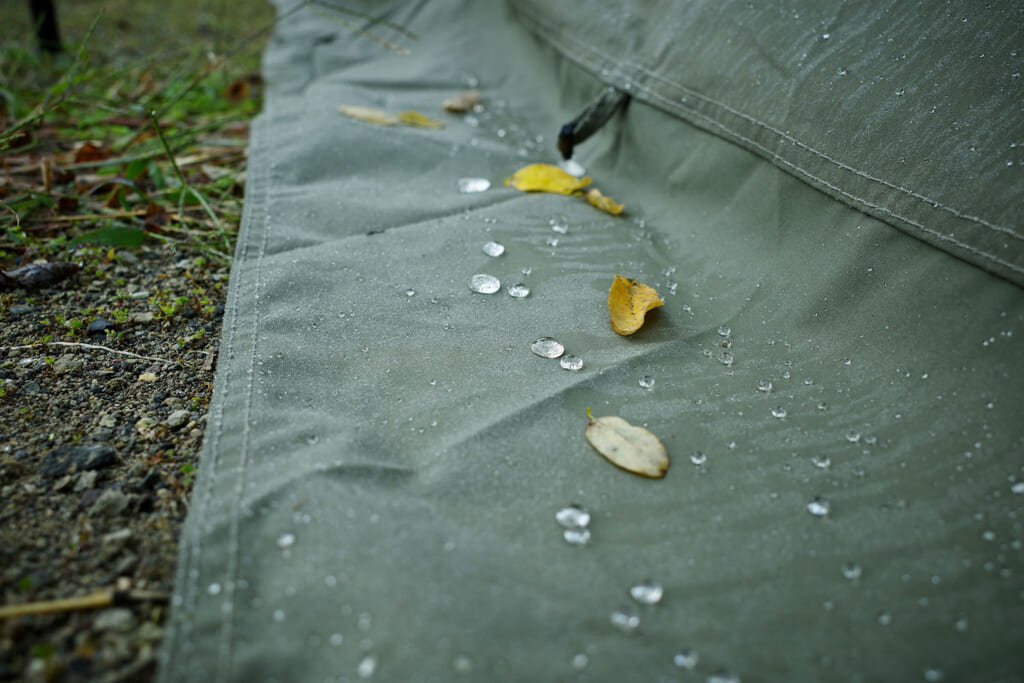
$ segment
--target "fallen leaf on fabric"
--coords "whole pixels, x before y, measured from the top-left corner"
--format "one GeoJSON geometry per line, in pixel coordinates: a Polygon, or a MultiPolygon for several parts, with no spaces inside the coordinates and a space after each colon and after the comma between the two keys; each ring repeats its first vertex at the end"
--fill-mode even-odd
{"type": "Polygon", "coordinates": [[[646,313],[650,310],[664,304],[654,289],[635,280],[628,279],[616,274],[615,279],[609,291],[608,303],[611,319],[611,327],[617,333],[623,336],[633,334],[643,326],[646,313]]]}
{"type": "Polygon", "coordinates": [[[618,203],[602,193],[597,188],[593,188],[585,192],[585,196],[588,202],[595,207],[615,216],[621,215],[624,209],[624,204],[618,203]]]}
{"type": "Polygon", "coordinates": [[[401,123],[411,126],[438,129],[444,127],[444,123],[433,119],[416,111],[404,111],[397,116],[401,123]]]}
{"type": "Polygon", "coordinates": [[[366,122],[381,125],[389,126],[399,124],[399,117],[386,111],[366,107],[351,105],[340,105],[339,110],[343,115],[366,122]]]}
{"type": "Polygon", "coordinates": [[[462,93],[454,97],[444,100],[443,105],[444,110],[454,113],[464,113],[470,110],[478,104],[481,100],[481,93],[477,90],[471,90],[462,93]]]}
{"type": "Polygon", "coordinates": [[[661,478],[665,476],[670,464],[669,457],[664,446],[657,437],[647,430],[633,425],[621,417],[609,416],[594,418],[588,407],[587,412],[589,420],[585,433],[586,438],[593,448],[613,464],[622,469],[648,478],[661,478]]]}
{"type": "Polygon", "coordinates": [[[537,163],[522,167],[505,183],[513,185],[516,189],[529,192],[536,191],[570,195],[580,190],[592,182],[590,177],[577,178],[558,167],[550,164],[537,163]]]}

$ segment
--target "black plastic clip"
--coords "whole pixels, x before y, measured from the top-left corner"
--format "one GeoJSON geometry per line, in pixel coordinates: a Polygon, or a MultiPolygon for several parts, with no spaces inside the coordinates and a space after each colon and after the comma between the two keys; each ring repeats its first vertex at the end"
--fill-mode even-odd
{"type": "Polygon", "coordinates": [[[561,127],[558,135],[557,146],[564,159],[571,159],[575,146],[582,143],[603,126],[621,106],[625,104],[629,97],[625,92],[610,86],[603,90],[600,96],[590,104],[575,118],[561,127]]]}

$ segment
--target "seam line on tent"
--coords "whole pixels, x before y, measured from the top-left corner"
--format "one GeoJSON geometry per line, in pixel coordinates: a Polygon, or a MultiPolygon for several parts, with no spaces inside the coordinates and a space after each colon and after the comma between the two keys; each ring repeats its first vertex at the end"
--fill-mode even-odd
{"type": "MultiPolygon", "coordinates": [[[[617,59],[565,32],[551,29],[525,12],[520,12],[519,16],[527,21],[535,32],[544,35],[555,48],[568,55],[587,70],[592,70],[580,56],[571,56],[571,51],[559,43],[563,40],[571,42],[584,51],[606,62],[624,64],[645,75],[729,113],[746,120],[761,128],[770,132],[833,165],[863,178],[919,200],[963,220],[979,224],[1023,241],[1024,235],[1019,234],[1012,228],[995,224],[980,217],[968,214],[907,188],[902,187],[854,168],[824,153],[813,148],[767,123],[671,80],[628,58],[617,59]]],[[[682,108],[673,101],[660,96],[670,109],[700,115],[695,110],[682,108]]],[[[750,141],[723,124],[719,126],[741,140],[750,141]]],[[[638,90],[654,95],[654,90],[641,84],[635,84],[638,90]]],[[[620,75],[628,75],[619,70],[620,75]]],[[[907,223],[915,225],[911,220],[907,223]]],[[[808,177],[814,176],[807,172],[808,177]]]]}
{"type": "MultiPolygon", "coordinates": [[[[874,204],[822,179],[765,147],[759,143],[733,131],[719,121],[698,112],[693,112],[694,115],[706,121],[709,126],[717,127],[732,136],[739,139],[779,163],[792,169],[797,173],[833,191],[851,202],[891,217],[913,227],[937,240],[949,243],[969,253],[1002,266],[1016,273],[1024,273],[1024,268],[961,241],[950,235],[946,235],[880,205],[874,204]]],[[[655,92],[650,90],[649,95],[670,105],[671,101],[655,92]]]]}

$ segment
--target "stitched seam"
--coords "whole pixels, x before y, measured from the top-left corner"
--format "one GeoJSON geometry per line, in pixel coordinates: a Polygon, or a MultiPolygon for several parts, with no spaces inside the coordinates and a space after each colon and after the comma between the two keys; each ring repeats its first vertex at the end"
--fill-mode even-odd
{"type": "MultiPolygon", "coordinates": [[[[890,182],[861,171],[809,146],[805,143],[766,123],[716,100],[677,83],[646,67],[627,58],[614,58],[564,31],[551,29],[525,13],[520,13],[534,31],[547,37],[551,44],[586,69],[591,69],[584,61],[559,45],[562,40],[572,42],[577,48],[606,62],[626,65],[639,72],[691,96],[747,121],[778,136],[782,139],[835,166],[870,181],[919,200],[963,220],[981,225],[1019,240],[1024,240],[1024,235],[1018,233],[1012,228],[995,224],[980,217],[969,215],[910,189],[898,186],[890,182]]],[[[673,101],[663,98],[672,110],[703,116],[694,110],[681,108],[673,101]]],[[[654,91],[639,83],[636,88],[653,95],[654,91]]],[[[624,78],[628,75],[616,69],[624,78]]],[[[736,134],[739,139],[748,139],[736,134]]],[[[731,130],[723,125],[723,130],[731,130]]],[[[908,224],[917,225],[912,220],[908,224]]]]}
{"type": "MultiPolygon", "coordinates": [[[[235,482],[229,515],[229,537],[226,552],[227,560],[224,603],[221,614],[221,627],[216,680],[228,680],[233,664],[233,645],[234,621],[239,562],[240,509],[244,492],[251,439],[251,415],[254,381],[254,373],[259,315],[259,298],[262,260],[265,254],[272,223],[269,208],[269,190],[274,175],[266,169],[273,168],[272,164],[250,157],[250,168],[256,165],[260,169],[258,173],[259,193],[258,205],[253,212],[260,211],[263,224],[262,236],[253,268],[252,313],[253,317],[246,372],[248,379],[244,390],[245,400],[242,419],[243,431],[235,482]]],[[[266,106],[267,126],[272,117],[271,106],[266,106]]],[[[261,135],[257,142],[261,151],[263,147],[261,135]]],[[[247,240],[244,251],[248,255],[249,245],[247,240]]],[[[240,285],[238,291],[239,297],[243,289],[240,285]]],[[[250,237],[248,229],[246,238],[250,237]]]]}

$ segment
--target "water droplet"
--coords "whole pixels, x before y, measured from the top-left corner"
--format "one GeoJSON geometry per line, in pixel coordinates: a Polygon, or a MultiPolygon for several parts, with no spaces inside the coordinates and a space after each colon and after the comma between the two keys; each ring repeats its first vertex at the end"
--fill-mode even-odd
{"type": "Polygon", "coordinates": [[[371,678],[375,673],[377,665],[377,658],[372,655],[365,656],[359,663],[357,671],[360,678],[367,679],[371,678]]]}
{"type": "Polygon", "coordinates": [[[707,457],[705,453],[701,451],[696,451],[690,455],[690,461],[695,465],[703,465],[707,461],[707,457]]]}
{"type": "Polygon", "coordinates": [[[1011,487],[1011,492],[1015,494],[1024,494],[1024,481],[1014,483],[1011,487]]]}
{"type": "Polygon", "coordinates": [[[762,392],[771,392],[773,388],[773,384],[770,379],[763,379],[758,382],[757,389],[762,392]]]}
{"type": "Polygon", "coordinates": [[[537,355],[546,358],[559,358],[564,352],[564,346],[554,338],[548,337],[540,337],[531,344],[531,351],[537,355]]]}
{"type": "Polygon", "coordinates": [[[571,504],[557,511],[555,517],[558,524],[567,529],[578,528],[584,528],[588,526],[591,519],[591,515],[586,509],[579,505],[575,504],[571,504]]]}
{"type": "Polygon", "coordinates": [[[886,611],[882,611],[878,616],[877,620],[879,624],[883,626],[889,626],[892,622],[892,617],[890,613],[886,611]]]}
{"type": "Polygon", "coordinates": [[[495,241],[489,241],[482,246],[483,253],[491,257],[497,257],[502,255],[505,251],[505,246],[495,241]]]}
{"type": "Polygon", "coordinates": [[[718,327],[717,332],[719,335],[724,337],[731,335],[731,328],[727,326],[723,325],[723,326],[718,327]]]}
{"type": "Polygon", "coordinates": [[[827,40],[831,38],[830,33],[823,33],[822,35],[822,39],[825,40],[827,40]]]}
{"type": "Polygon", "coordinates": [[[778,419],[782,419],[786,417],[788,413],[787,409],[782,406],[776,406],[770,410],[772,416],[778,419]]]}
{"type": "Polygon", "coordinates": [[[815,497],[812,501],[808,503],[806,507],[809,513],[820,518],[826,516],[830,513],[830,505],[828,501],[819,497],[815,497]]]}
{"type": "Polygon", "coordinates": [[[851,358],[845,358],[841,361],[844,366],[851,366],[853,362],[851,358]]]}
{"type": "Polygon", "coordinates": [[[876,436],[872,434],[868,434],[863,437],[863,440],[866,445],[872,445],[876,444],[877,440],[876,436]]]}
{"type": "Polygon", "coordinates": [[[650,390],[654,387],[656,382],[655,378],[650,375],[644,375],[639,378],[639,384],[642,388],[650,390]]]}
{"type": "Polygon", "coordinates": [[[207,588],[208,595],[215,596],[221,593],[222,588],[219,583],[214,582],[209,584],[207,588]]]}
{"type": "Polygon", "coordinates": [[[483,192],[489,189],[491,185],[490,181],[485,178],[477,178],[467,177],[458,180],[458,188],[461,193],[478,193],[483,192]]]}
{"type": "Polygon", "coordinates": [[[693,670],[697,665],[699,658],[697,651],[690,649],[684,649],[675,654],[673,658],[673,664],[677,667],[689,670],[693,670]]]}
{"type": "Polygon", "coordinates": [[[639,627],[640,621],[639,615],[634,607],[630,606],[623,606],[611,613],[610,620],[613,625],[623,631],[628,632],[634,631],[639,627]]]}
{"type": "Polygon", "coordinates": [[[487,294],[492,294],[500,290],[501,285],[500,280],[493,276],[486,274],[477,274],[471,277],[470,285],[470,289],[476,293],[487,294]]]}
{"type": "Polygon", "coordinates": [[[583,360],[576,356],[570,354],[566,354],[559,360],[561,368],[571,371],[580,371],[583,367],[583,360]]]}
{"type": "Polygon", "coordinates": [[[707,683],[742,683],[740,678],[737,674],[722,671],[711,675],[707,679],[707,683]]]}
{"type": "Polygon", "coordinates": [[[285,533],[278,538],[276,543],[279,548],[284,549],[290,548],[294,544],[296,539],[294,534],[289,533],[285,533]]]}
{"type": "Polygon", "coordinates": [[[860,578],[862,574],[862,569],[857,563],[849,562],[842,565],[842,574],[846,579],[853,580],[860,578]]]}
{"type": "Polygon", "coordinates": [[[861,436],[860,432],[855,430],[851,430],[846,433],[846,440],[852,443],[856,443],[860,440],[861,436]]]}
{"type": "Polygon", "coordinates": [[[723,351],[718,358],[719,362],[727,366],[731,366],[734,361],[733,355],[731,353],[723,351]]]}
{"type": "Polygon", "coordinates": [[[563,533],[563,538],[568,544],[581,547],[587,544],[591,537],[591,532],[586,528],[575,528],[571,529],[565,529],[563,533]]]}
{"type": "Polygon", "coordinates": [[[575,177],[580,178],[586,174],[586,168],[574,160],[570,159],[562,161],[559,165],[561,169],[575,177]]]}
{"type": "Polygon", "coordinates": [[[586,668],[588,661],[588,656],[583,653],[579,653],[573,657],[572,661],[572,665],[574,669],[579,670],[586,668]]]}
{"type": "Polygon", "coordinates": [[[545,240],[546,245],[552,247],[556,247],[559,243],[559,239],[555,237],[547,237],[545,240]]]}
{"type": "Polygon", "coordinates": [[[819,411],[826,411],[828,410],[828,406],[826,402],[825,401],[821,401],[816,406],[819,411]]]}
{"type": "Polygon", "coordinates": [[[507,288],[508,295],[514,298],[524,298],[530,295],[530,290],[524,283],[517,283],[507,288]]]}
{"type": "Polygon", "coordinates": [[[969,627],[969,620],[965,617],[961,617],[956,620],[954,624],[954,628],[959,632],[966,632],[969,627]]]}
{"type": "Polygon", "coordinates": [[[818,455],[812,456],[811,460],[813,464],[817,467],[821,469],[827,469],[831,466],[831,461],[829,457],[824,455],[818,455]]]}
{"type": "Polygon", "coordinates": [[[553,231],[560,234],[566,234],[568,231],[568,222],[566,216],[558,216],[553,218],[549,219],[549,223],[553,231]]]}
{"type": "Polygon", "coordinates": [[[453,659],[452,666],[454,671],[459,674],[466,674],[471,672],[473,668],[472,660],[468,656],[462,655],[458,655],[453,659]]]}
{"type": "Polygon", "coordinates": [[[943,680],[943,670],[935,667],[926,668],[923,673],[924,679],[930,683],[937,683],[943,680]]]}
{"type": "Polygon", "coordinates": [[[405,291],[405,295],[408,297],[412,297],[416,294],[415,290],[410,288],[405,291]]]}
{"type": "Polygon", "coordinates": [[[340,633],[332,633],[329,637],[328,641],[332,646],[336,647],[340,646],[344,641],[344,636],[340,633]]]}
{"type": "Polygon", "coordinates": [[[632,598],[638,602],[647,605],[653,605],[660,602],[664,593],[662,585],[649,579],[646,579],[632,586],[629,591],[632,598]]]}

